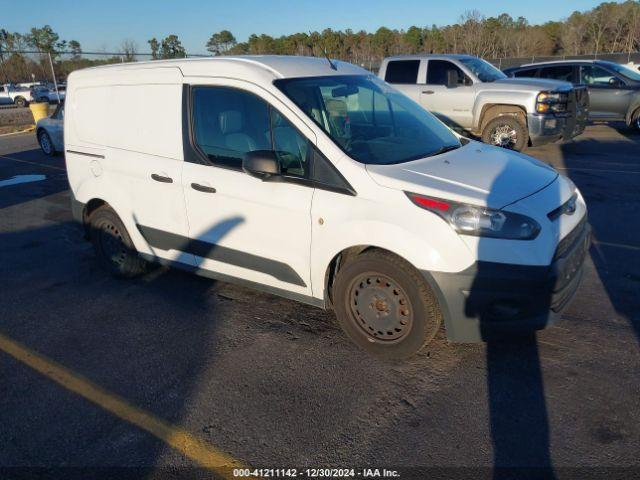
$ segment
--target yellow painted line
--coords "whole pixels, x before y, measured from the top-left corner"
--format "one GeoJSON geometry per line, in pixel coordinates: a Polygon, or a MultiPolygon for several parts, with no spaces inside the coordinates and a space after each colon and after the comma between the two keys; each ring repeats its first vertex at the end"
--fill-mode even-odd
{"type": "Polygon", "coordinates": [[[2,137],[20,134],[25,133],[33,132],[35,130],[36,126],[35,125],[31,125],[25,128],[25,129],[13,132],[6,133],[4,134],[0,134],[0,137],[2,137]]]}
{"type": "Polygon", "coordinates": [[[132,405],[124,399],[106,390],[83,377],[11,339],[0,333],[0,349],[20,362],[28,366],[69,390],[83,397],[116,416],[148,432],[166,443],[200,465],[214,471],[223,478],[232,478],[232,468],[246,468],[237,460],[197,438],[186,431],[174,426],[144,410],[132,405]]]}

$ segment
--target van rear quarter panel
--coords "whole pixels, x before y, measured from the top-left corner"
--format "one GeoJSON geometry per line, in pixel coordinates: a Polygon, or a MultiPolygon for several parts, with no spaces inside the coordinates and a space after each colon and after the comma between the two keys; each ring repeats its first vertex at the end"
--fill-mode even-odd
{"type": "Polygon", "coordinates": [[[142,252],[153,254],[135,226],[137,218],[143,216],[147,222],[162,226],[164,221],[168,230],[187,232],[183,201],[176,203],[177,196],[168,191],[179,187],[183,156],[181,112],[182,90],[182,74],[177,67],[135,68],[108,67],[79,71],[71,74],[68,81],[64,130],[67,170],[71,189],[78,201],[85,203],[96,197],[110,204],[123,221],[136,247],[142,252]],[[178,177],[173,184],[157,184],[149,180],[149,174],[156,171],[178,177]],[[84,152],[95,156],[81,155],[73,152],[84,152]],[[135,212],[134,207],[143,210],[135,212]]]}

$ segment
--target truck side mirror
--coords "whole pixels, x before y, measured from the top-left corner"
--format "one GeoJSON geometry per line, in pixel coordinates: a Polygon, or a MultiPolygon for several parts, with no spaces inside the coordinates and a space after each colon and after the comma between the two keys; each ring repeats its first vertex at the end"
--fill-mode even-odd
{"type": "Polygon", "coordinates": [[[454,88],[458,86],[459,76],[458,71],[453,69],[449,69],[451,70],[447,70],[447,85],[446,83],[447,88],[454,88]]]}
{"type": "Polygon", "coordinates": [[[274,151],[270,150],[255,150],[247,153],[244,157],[242,163],[242,167],[245,172],[251,175],[266,181],[276,177],[280,176],[281,172],[280,164],[274,151]]]}

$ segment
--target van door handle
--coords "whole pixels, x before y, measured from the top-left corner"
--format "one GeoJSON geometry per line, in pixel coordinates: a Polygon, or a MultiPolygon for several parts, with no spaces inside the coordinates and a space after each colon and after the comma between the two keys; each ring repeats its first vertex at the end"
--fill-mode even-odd
{"type": "Polygon", "coordinates": [[[216,193],[216,189],[213,187],[206,186],[195,183],[192,183],[191,186],[194,190],[196,190],[200,192],[209,193],[216,193]]]}
{"type": "Polygon", "coordinates": [[[436,93],[432,90],[425,90],[421,92],[424,94],[432,94],[436,93]]]}
{"type": "Polygon", "coordinates": [[[151,178],[156,181],[164,183],[173,183],[173,179],[169,177],[159,175],[154,173],[155,174],[151,174],[151,178]]]}

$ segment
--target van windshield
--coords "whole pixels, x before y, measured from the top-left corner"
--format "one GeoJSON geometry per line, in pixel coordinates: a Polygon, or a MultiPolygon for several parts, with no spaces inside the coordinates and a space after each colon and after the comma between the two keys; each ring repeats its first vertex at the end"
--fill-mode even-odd
{"type": "Polygon", "coordinates": [[[360,75],[312,77],[276,80],[274,84],[323,129],[340,148],[357,161],[367,164],[392,164],[405,162],[437,154],[459,147],[460,142],[450,129],[417,104],[376,77],[367,75],[360,75]]]}

